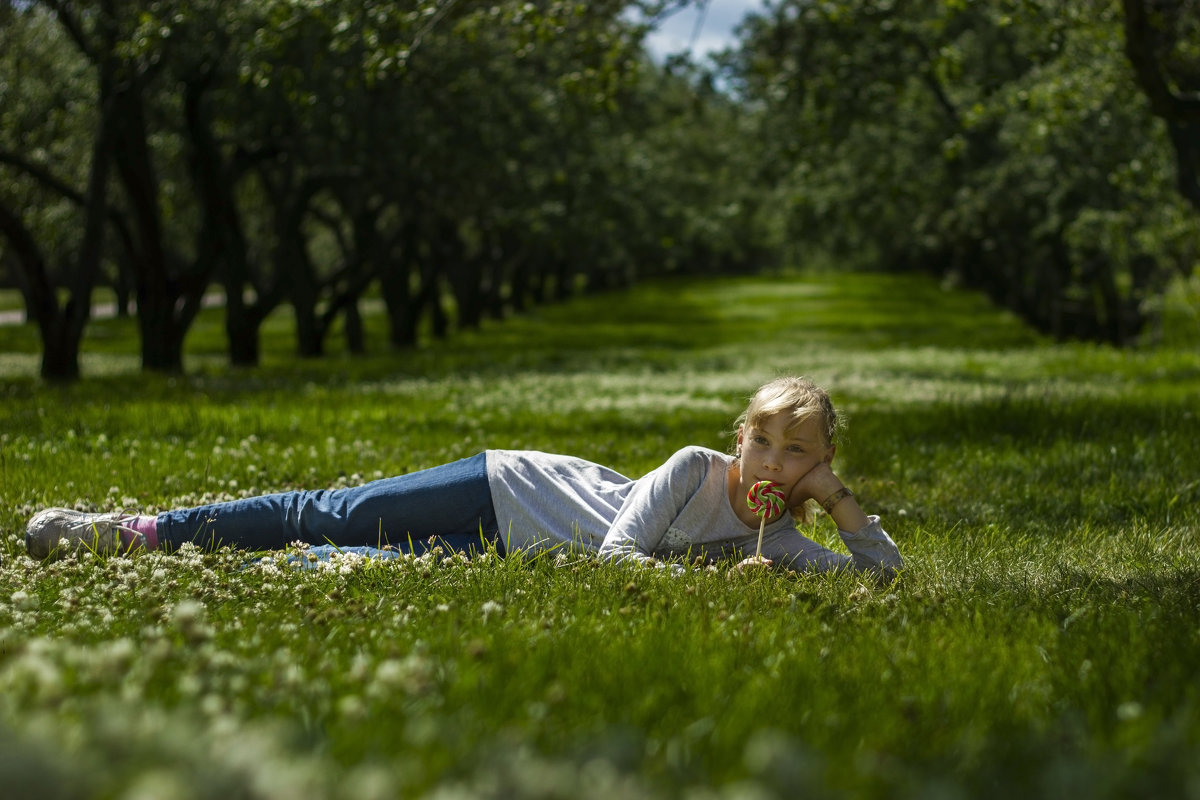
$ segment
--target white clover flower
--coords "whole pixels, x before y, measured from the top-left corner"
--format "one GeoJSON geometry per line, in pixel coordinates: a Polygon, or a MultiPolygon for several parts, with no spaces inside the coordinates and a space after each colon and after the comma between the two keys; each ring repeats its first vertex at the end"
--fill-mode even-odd
{"type": "Polygon", "coordinates": [[[224,708],[224,702],[220,696],[210,693],[203,697],[200,704],[201,711],[208,717],[214,717],[223,712],[224,708]]]}
{"type": "Polygon", "coordinates": [[[196,600],[186,599],[181,601],[170,610],[169,615],[173,624],[187,640],[194,642],[211,638],[212,630],[206,623],[206,607],[196,600]]]}
{"type": "Polygon", "coordinates": [[[176,684],[178,691],[185,696],[192,697],[198,696],[203,687],[199,676],[193,673],[184,673],[178,677],[176,684]]]}
{"type": "Polygon", "coordinates": [[[29,643],[26,653],[11,662],[0,676],[0,686],[4,686],[6,692],[19,692],[28,694],[44,702],[57,702],[64,695],[64,682],[60,667],[53,659],[56,654],[49,649],[36,646],[40,640],[34,640],[29,643]]]}
{"type": "Polygon", "coordinates": [[[40,604],[40,599],[35,595],[31,595],[23,590],[16,590],[10,597],[10,601],[13,606],[21,610],[28,611],[34,610],[38,608],[40,604]]]}
{"type": "Polygon", "coordinates": [[[500,603],[490,600],[482,604],[481,609],[485,622],[493,615],[499,615],[503,613],[503,607],[500,603]]]}
{"type": "Polygon", "coordinates": [[[98,645],[93,653],[96,667],[100,676],[124,672],[137,658],[139,653],[137,645],[128,638],[123,637],[98,645]]]}
{"type": "Polygon", "coordinates": [[[368,686],[368,692],[375,696],[386,696],[398,688],[410,694],[417,694],[425,691],[431,687],[434,675],[434,666],[431,661],[418,653],[413,653],[402,659],[387,659],[380,663],[375,672],[374,681],[368,686]]]}
{"type": "Polygon", "coordinates": [[[357,682],[362,682],[368,677],[371,662],[368,656],[360,650],[353,657],[348,674],[352,681],[357,682]]]}
{"type": "Polygon", "coordinates": [[[177,798],[184,798],[193,797],[193,787],[189,786],[186,779],[180,774],[175,774],[165,768],[157,768],[137,775],[123,796],[129,800],[173,800],[177,798]]]}
{"type": "Polygon", "coordinates": [[[356,695],[347,695],[339,699],[337,704],[337,708],[340,715],[351,720],[360,720],[366,716],[366,707],[361,698],[356,695]]]}
{"type": "Polygon", "coordinates": [[[365,563],[365,558],[357,554],[345,554],[350,557],[341,558],[337,572],[341,575],[347,575],[351,574],[365,563]]]}
{"type": "Polygon", "coordinates": [[[396,659],[387,659],[380,663],[375,672],[375,680],[386,685],[397,685],[403,680],[406,673],[405,665],[400,661],[396,659]]]}
{"type": "Polygon", "coordinates": [[[171,615],[177,624],[186,624],[199,619],[203,618],[206,610],[203,604],[198,601],[189,599],[185,599],[176,604],[171,611],[171,615]]]}

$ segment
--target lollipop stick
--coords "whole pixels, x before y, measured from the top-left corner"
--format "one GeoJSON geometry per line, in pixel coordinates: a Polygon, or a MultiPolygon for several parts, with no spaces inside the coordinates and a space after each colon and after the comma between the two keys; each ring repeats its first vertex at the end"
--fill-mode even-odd
{"type": "Polygon", "coordinates": [[[761,518],[756,551],[756,560],[761,558],[761,548],[767,515],[765,512],[761,518]]]}

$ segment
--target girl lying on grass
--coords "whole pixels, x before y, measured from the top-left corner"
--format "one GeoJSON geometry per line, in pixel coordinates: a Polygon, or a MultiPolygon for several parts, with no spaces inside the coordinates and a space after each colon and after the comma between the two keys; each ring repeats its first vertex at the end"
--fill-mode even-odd
{"type": "Polygon", "coordinates": [[[738,565],[766,564],[801,570],[859,569],[889,577],[903,565],[898,550],[875,516],[868,517],[832,469],[839,420],[828,393],[804,378],[781,378],[760,387],[737,422],[736,452],[732,456],[699,446],[684,447],[639,480],[632,480],[608,468],[573,457],[530,451],[492,450],[452,463],[347,489],[285,492],[144,516],[51,509],[37,513],[27,525],[26,544],[30,555],[41,560],[85,548],[102,554],[159,549],[174,550],[182,544],[229,545],[248,550],[278,550],[296,542],[381,556],[403,552],[422,553],[436,545],[466,551],[490,545],[500,554],[568,548],[622,563],[670,564],[676,570],[699,557],[709,563],[756,551],[760,520],[746,503],[747,493],[754,483],[768,480],[780,485],[788,508],[765,522],[761,559],[745,558],[738,565]],[[850,556],[827,549],[798,532],[796,521],[809,521],[809,500],[818,502],[836,523],[850,556]]]}

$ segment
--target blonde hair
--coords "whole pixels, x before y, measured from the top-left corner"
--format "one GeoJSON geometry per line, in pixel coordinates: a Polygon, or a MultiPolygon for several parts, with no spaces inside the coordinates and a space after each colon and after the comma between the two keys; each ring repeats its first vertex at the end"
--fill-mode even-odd
{"type": "Polygon", "coordinates": [[[748,405],[736,421],[736,425],[758,426],[766,419],[779,413],[789,413],[791,420],[785,429],[789,432],[816,415],[827,446],[835,444],[842,422],[827,391],[805,377],[781,377],[761,386],[750,399],[748,405]]]}

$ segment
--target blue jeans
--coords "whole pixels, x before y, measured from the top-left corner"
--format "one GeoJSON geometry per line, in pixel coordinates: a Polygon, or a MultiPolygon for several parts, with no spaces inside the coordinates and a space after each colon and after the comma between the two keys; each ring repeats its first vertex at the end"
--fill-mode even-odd
{"type": "Polygon", "coordinates": [[[345,489],[292,491],[161,513],[156,520],[160,548],[171,550],[188,541],[204,548],[228,545],[247,550],[279,550],[296,541],[342,548],[381,548],[389,546],[404,552],[422,553],[436,544],[464,552],[479,551],[491,543],[504,554],[487,477],[486,454],[482,453],[453,463],[345,489]]]}

